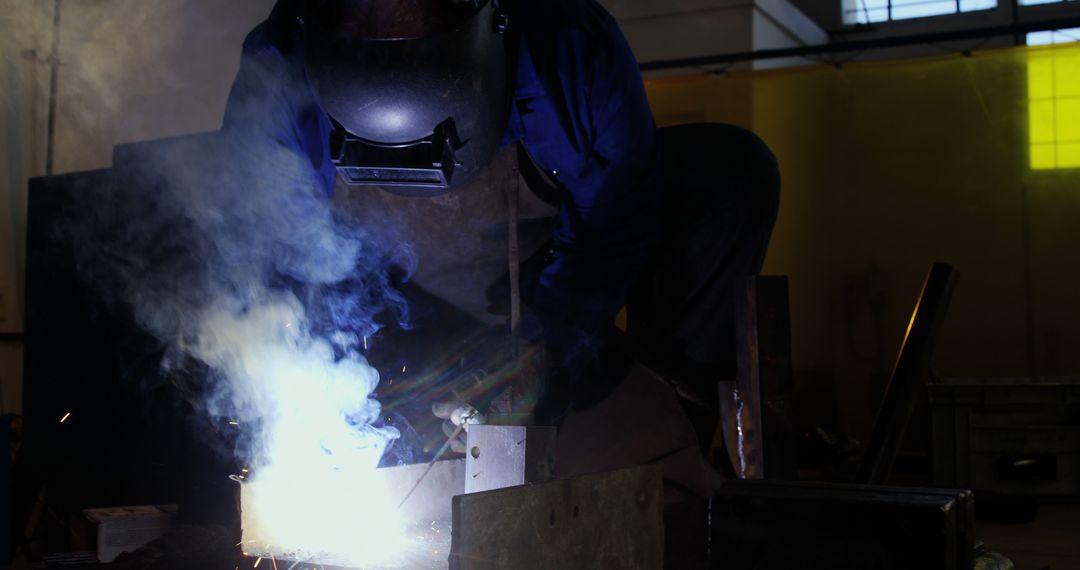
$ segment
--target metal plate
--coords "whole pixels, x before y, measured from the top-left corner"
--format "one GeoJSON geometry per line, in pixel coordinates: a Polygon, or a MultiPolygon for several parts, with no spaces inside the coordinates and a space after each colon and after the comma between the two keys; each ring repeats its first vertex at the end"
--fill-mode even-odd
{"type": "MultiPolygon", "coordinates": [[[[464,493],[464,459],[438,461],[416,490],[402,506],[401,510],[409,540],[409,548],[397,558],[386,562],[384,568],[445,569],[450,545],[451,497],[464,493]]],[[[259,483],[253,482],[241,485],[242,542],[245,554],[251,557],[263,557],[271,561],[294,560],[295,545],[268,544],[256,514],[250,509],[243,508],[259,483]]],[[[426,463],[378,470],[383,479],[386,491],[396,504],[406,495],[426,469],[426,463]]],[[[328,566],[341,563],[331,552],[321,559],[303,561],[328,566]]],[[[292,563],[283,565],[288,568],[292,563]]]]}
{"type": "Polygon", "coordinates": [[[473,493],[526,484],[543,482],[552,479],[555,461],[556,428],[552,427],[534,426],[499,426],[477,425],[471,427],[467,436],[465,493],[473,493]]]}

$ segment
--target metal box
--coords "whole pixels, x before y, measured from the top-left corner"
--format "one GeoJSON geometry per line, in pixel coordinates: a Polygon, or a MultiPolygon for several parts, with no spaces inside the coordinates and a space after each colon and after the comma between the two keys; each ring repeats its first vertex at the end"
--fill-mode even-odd
{"type": "Polygon", "coordinates": [[[1054,378],[952,378],[929,386],[929,400],[932,408],[933,474],[935,485],[1063,498],[1080,496],[1080,377],[1054,378]]]}
{"type": "Polygon", "coordinates": [[[877,569],[970,570],[974,565],[973,500],[971,492],[962,490],[765,481],[733,481],[724,485],[713,499],[711,509],[711,552],[715,555],[711,567],[726,570],[786,570],[790,568],[832,570],[877,569]]]}
{"type": "Polygon", "coordinates": [[[148,505],[144,506],[116,507],[84,510],[83,514],[92,524],[96,525],[97,537],[97,558],[99,562],[105,563],[113,561],[120,553],[133,551],[166,534],[173,525],[177,510],[177,505],[148,505]]]}

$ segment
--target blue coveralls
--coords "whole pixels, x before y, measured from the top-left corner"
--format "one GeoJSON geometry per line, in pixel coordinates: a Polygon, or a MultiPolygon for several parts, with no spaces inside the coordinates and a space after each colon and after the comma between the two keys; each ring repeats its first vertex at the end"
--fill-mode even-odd
{"type": "MultiPolygon", "coordinates": [[[[605,338],[659,236],[659,186],[655,128],[636,60],[613,18],[594,0],[522,0],[515,15],[522,36],[514,95],[504,144],[521,141],[533,160],[563,187],[550,261],[535,283],[523,285],[527,313],[526,328],[559,349],[570,368],[586,367],[605,338]]],[[[330,124],[305,79],[302,48],[295,21],[297,2],[280,0],[268,20],[251,31],[244,44],[241,64],[227,106],[223,129],[243,137],[271,137],[279,144],[307,157],[327,197],[332,193],[336,174],[328,153],[330,124]]]]}

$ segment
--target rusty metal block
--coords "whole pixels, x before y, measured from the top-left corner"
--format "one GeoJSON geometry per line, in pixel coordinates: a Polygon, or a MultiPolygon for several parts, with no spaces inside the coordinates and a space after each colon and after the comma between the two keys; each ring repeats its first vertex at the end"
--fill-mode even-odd
{"type": "Polygon", "coordinates": [[[462,495],[453,498],[453,535],[450,562],[451,570],[512,569],[525,570],[531,569],[590,570],[597,569],[654,570],[663,567],[663,497],[660,466],[652,465],[636,468],[462,495]]]}

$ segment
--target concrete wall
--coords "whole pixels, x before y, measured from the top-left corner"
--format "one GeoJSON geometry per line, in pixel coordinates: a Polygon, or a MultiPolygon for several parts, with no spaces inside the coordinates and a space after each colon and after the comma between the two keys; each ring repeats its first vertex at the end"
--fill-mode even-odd
{"type": "MultiPolygon", "coordinates": [[[[19,333],[22,329],[27,179],[46,174],[51,58],[55,32],[59,32],[54,157],[54,174],[109,167],[114,144],[216,129],[220,124],[225,99],[239,60],[240,45],[245,34],[268,14],[274,0],[54,0],[0,0],[0,135],[3,141],[0,157],[0,333],[19,333]],[[55,7],[59,6],[59,28],[54,28],[55,7]]],[[[0,412],[17,412],[21,406],[21,351],[19,342],[0,343],[0,412]]]]}

